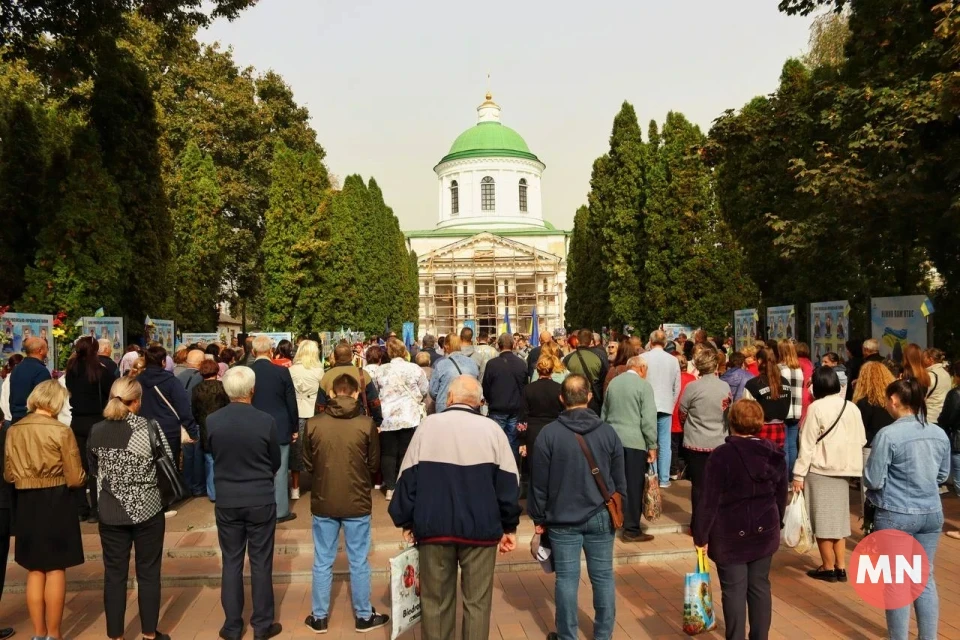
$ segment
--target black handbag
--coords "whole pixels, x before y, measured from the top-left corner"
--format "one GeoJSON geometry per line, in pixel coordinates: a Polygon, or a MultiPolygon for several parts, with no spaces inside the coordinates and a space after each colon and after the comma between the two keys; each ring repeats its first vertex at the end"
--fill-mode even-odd
{"type": "Polygon", "coordinates": [[[159,426],[156,421],[150,420],[148,424],[148,430],[157,479],[157,483],[162,503],[165,508],[171,505],[186,499],[188,495],[188,490],[177,467],[168,455],[160,442],[159,426]]]}

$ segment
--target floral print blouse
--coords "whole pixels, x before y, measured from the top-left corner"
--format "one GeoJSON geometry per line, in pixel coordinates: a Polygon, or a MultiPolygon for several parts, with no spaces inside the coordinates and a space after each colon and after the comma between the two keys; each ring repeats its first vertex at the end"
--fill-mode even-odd
{"type": "Polygon", "coordinates": [[[425,413],[424,399],[428,396],[429,386],[427,378],[422,368],[414,363],[408,362],[402,358],[393,358],[389,364],[377,367],[375,381],[379,390],[383,419],[381,431],[393,431],[418,427],[425,413]]]}

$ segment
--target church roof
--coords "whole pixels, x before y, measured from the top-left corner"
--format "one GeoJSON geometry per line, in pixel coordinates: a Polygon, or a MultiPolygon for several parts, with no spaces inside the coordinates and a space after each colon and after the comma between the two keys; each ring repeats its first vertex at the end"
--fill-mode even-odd
{"type": "Polygon", "coordinates": [[[523,138],[516,131],[497,122],[481,122],[462,133],[453,143],[447,155],[439,163],[465,158],[488,157],[516,157],[539,161],[536,155],[532,153],[523,138]]]}

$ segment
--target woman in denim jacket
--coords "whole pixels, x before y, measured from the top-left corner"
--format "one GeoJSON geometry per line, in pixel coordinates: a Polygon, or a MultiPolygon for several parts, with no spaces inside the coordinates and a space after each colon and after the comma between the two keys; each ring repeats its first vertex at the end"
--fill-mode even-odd
{"type": "MultiPolygon", "coordinates": [[[[917,540],[925,550],[930,565],[930,577],[924,589],[914,603],[920,640],[938,637],[939,599],[933,571],[935,555],[944,520],[939,485],[946,481],[950,468],[950,442],[944,431],[927,422],[924,391],[915,379],[893,381],[887,388],[887,410],[895,418],[895,422],[881,430],[874,439],[871,453],[864,472],[864,478],[868,489],[867,500],[876,506],[875,530],[893,529],[909,534],[917,540]]],[[[909,606],[886,611],[889,636],[892,640],[909,638],[909,606]]]]}

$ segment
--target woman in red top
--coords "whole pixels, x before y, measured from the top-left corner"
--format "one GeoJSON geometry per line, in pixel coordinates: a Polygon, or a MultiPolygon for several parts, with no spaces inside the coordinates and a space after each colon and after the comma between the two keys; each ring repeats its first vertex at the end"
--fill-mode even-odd
{"type": "Polygon", "coordinates": [[[678,480],[682,474],[683,469],[681,451],[683,436],[683,429],[680,420],[679,402],[687,385],[696,380],[696,376],[687,371],[688,362],[684,354],[678,351],[673,354],[677,359],[680,366],[681,376],[681,382],[680,393],[673,412],[671,431],[672,454],[671,465],[670,480],[678,480]]]}
{"type": "Polygon", "coordinates": [[[277,345],[275,351],[275,355],[271,362],[276,365],[287,368],[291,367],[293,363],[293,345],[291,341],[283,338],[277,345]]]}

